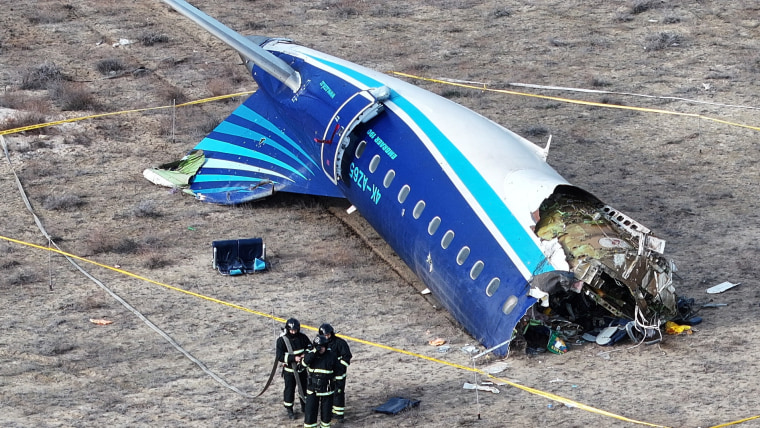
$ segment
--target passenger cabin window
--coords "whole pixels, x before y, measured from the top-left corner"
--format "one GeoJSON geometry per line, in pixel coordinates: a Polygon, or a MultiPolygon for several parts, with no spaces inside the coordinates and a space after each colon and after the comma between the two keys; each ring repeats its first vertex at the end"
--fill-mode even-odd
{"type": "Polygon", "coordinates": [[[361,157],[365,149],[367,144],[365,140],[361,140],[358,144],[355,150],[355,156],[357,159],[361,157]]]}
{"type": "Polygon", "coordinates": [[[468,257],[470,253],[470,248],[466,246],[461,248],[457,256],[456,262],[460,265],[461,265],[465,262],[468,257]]]}
{"type": "Polygon", "coordinates": [[[428,226],[428,232],[431,236],[435,234],[435,233],[439,227],[441,222],[441,218],[437,216],[430,221],[430,222],[428,226]]]}
{"type": "Polygon", "coordinates": [[[473,266],[470,272],[470,275],[471,279],[475,280],[479,276],[482,271],[484,267],[484,263],[483,262],[479,260],[473,266]]]}
{"type": "Polygon", "coordinates": [[[500,285],[500,279],[498,278],[493,278],[489,283],[486,288],[486,292],[487,296],[492,297],[500,285]]]}
{"type": "Polygon", "coordinates": [[[413,213],[413,218],[418,219],[421,215],[424,210],[426,205],[424,201],[420,200],[421,201],[418,201],[414,208],[413,213]]]}
{"type": "Polygon", "coordinates": [[[387,188],[390,186],[393,181],[395,177],[395,171],[393,170],[389,170],[386,174],[383,183],[384,187],[387,188]]]}
{"type": "Polygon", "coordinates": [[[381,159],[379,155],[375,155],[370,162],[369,167],[369,172],[374,173],[377,169],[381,159]]]}
{"type": "Polygon", "coordinates": [[[448,230],[444,235],[441,241],[441,245],[443,249],[447,249],[451,243],[454,237],[454,233],[452,230],[448,230]]]}
{"type": "Polygon", "coordinates": [[[511,295],[506,301],[504,305],[503,306],[502,310],[505,315],[509,315],[514,309],[518,302],[517,296],[511,295]]]}
{"type": "Polygon", "coordinates": [[[398,202],[400,203],[404,203],[410,192],[410,188],[409,185],[404,185],[400,190],[398,196],[398,202]]]}

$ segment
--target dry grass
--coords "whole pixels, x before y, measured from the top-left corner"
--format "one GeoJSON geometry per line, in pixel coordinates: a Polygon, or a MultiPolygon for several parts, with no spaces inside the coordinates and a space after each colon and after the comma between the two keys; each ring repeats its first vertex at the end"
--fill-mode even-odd
{"type": "Polygon", "coordinates": [[[81,306],[81,311],[90,311],[98,309],[102,309],[110,307],[111,302],[104,293],[91,293],[85,297],[81,306]]]}
{"type": "Polygon", "coordinates": [[[670,32],[660,32],[658,33],[647,36],[645,40],[645,50],[650,51],[657,51],[672,47],[678,47],[684,45],[685,39],[681,34],[670,32]]]}
{"type": "Polygon", "coordinates": [[[43,208],[50,210],[57,210],[66,211],[77,210],[86,204],[86,201],[77,195],[69,194],[63,194],[61,195],[50,195],[45,198],[43,202],[43,208]]]}
{"type": "Polygon", "coordinates": [[[137,254],[141,250],[142,246],[131,237],[125,236],[117,236],[111,231],[101,227],[97,227],[90,233],[85,242],[85,247],[88,254],[93,255],[106,253],[127,254],[137,254]]]}
{"type": "Polygon", "coordinates": [[[143,45],[148,46],[152,46],[156,44],[162,43],[166,43],[169,41],[169,37],[166,34],[151,32],[141,35],[139,39],[143,45]]]}
{"type": "Polygon", "coordinates": [[[254,31],[260,31],[266,29],[267,27],[265,23],[261,22],[251,21],[249,21],[245,23],[243,28],[247,31],[253,32],[254,31]]]}
{"type": "Polygon", "coordinates": [[[6,271],[0,277],[0,288],[5,289],[9,287],[16,287],[36,283],[40,281],[42,277],[35,269],[27,266],[14,265],[6,267],[6,271]]]}
{"type": "Polygon", "coordinates": [[[142,266],[151,270],[160,269],[175,264],[169,257],[162,253],[154,250],[148,250],[141,252],[140,257],[142,261],[142,266]]]}
{"type": "MultiPolygon", "coordinates": [[[[178,159],[235,107],[231,104],[214,103],[176,110],[176,144],[164,143],[171,129],[172,110],[89,120],[59,127],[48,138],[10,135],[11,157],[43,222],[60,237],[67,250],[174,285],[279,316],[297,315],[305,324],[331,320],[344,333],[467,365],[471,364],[457,348],[474,340],[454,327],[434,298],[423,299],[330,216],[317,198],[279,197],[240,209],[206,205],[153,186],[141,177],[142,168],[178,159]],[[264,232],[274,269],[262,274],[224,278],[210,268],[210,241],[264,232]],[[78,208],[44,209],[45,196],[66,193],[88,202],[78,208]],[[439,335],[450,341],[453,351],[439,355],[426,341],[439,335]]],[[[577,346],[566,355],[525,357],[524,348],[515,348],[506,377],[612,412],[670,426],[712,426],[755,413],[757,388],[744,373],[758,372],[754,344],[760,341],[752,325],[757,304],[755,251],[757,135],[706,122],[568,104],[411,81],[453,99],[544,146],[547,132],[554,136],[548,161],[565,177],[666,236],[668,254],[680,264],[678,290],[698,297],[717,279],[746,284],[714,298],[730,306],[703,313],[705,321],[691,337],[670,337],[659,347],[618,347],[603,361],[596,345],[577,346]],[[668,400],[665,391],[676,391],[679,400],[668,400]],[[635,405],[615,392],[637,397],[635,405]]],[[[488,82],[520,82],[678,96],[735,104],[752,104],[760,79],[754,2],[734,2],[510,2],[474,0],[427,0],[412,2],[231,0],[199,2],[208,13],[235,28],[294,41],[379,70],[488,82]],[[679,49],[658,37],[664,31],[684,37],[679,49]],[[651,51],[642,52],[648,34],[656,35],[651,51]]],[[[279,379],[261,399],[245,400],[212,382],[95,285],[53,256],[54,291],[47,290],[47,258],[0,245],[0,281],[7,310],[1,319],[3,369],[2,425],[122,426],[156,425],[199,426],[283,426],[279,379]],[[90,317],[109,317],[115,324],[103,327],[88,323],[90,317]]],[[[51,117],[86,115],[61,111],[62,102],[47,91],[59,81],[93,94],[110,111],[256,88],[235,54],[159,2],[80,1],[68,10],[47,2],[14,2],[0,18],[1,104],[51,117]],[[148,72],[104,80],[97,60],[116,57],[125,67],[144,66],[148,72]],[[116,48],[105,42],[122,37],[139,42],[116,48]],[[57,24],[43,16],[69,13],[57,24]]],[[[349,426],[504,426],[506,414],[513,426],[614,426],[605,416],[559,406],[548,412],[546,399],[504,386],[499,394],[479,395],[483,419],[477,420],[475,398],[460,386],[474,376],[357,343],[351,375],[349,426]],[[396,393],[423,399],[419,409],[394,418],[373,414],[372,407],[396,393]]],[[[271,321],[95,268],[94,273],[211,368],[247,392],[263,385],[271,365],[271,321]]],[[[40,239],[5,170],[2,232],[40,243],[40,239]]],[[[672,102],[667,108],[711,114],[755,125],[755,114],[672,102]]],[[[606,100],[657,108],[660,102],[614,96],[606,100]]],[[[596,96],[545,91],[545,95],[598,100],[596,96]]]]}
{"type": "MultiPolygon", "coordinates": [[[[20,112],[0,122],[0,130],[7,130],[45,123],[47,122],[46,116],[44,114],[36,112],[20,112]]],[[[34,130],[25,131],[30,134],[37,134],[41,133],[41,129],[32,129],[34,130]]]]}
{"type": "Polygon", "coordinates": [[[658,7],[661,2],[657,0],[636,0],[631,3],[630,10],[631,14],[640,14],[650,10],[656,7],[658,7]]]}
{"type": "Polygon", "coordinates": [[[153,200],[142,200],[132,211],[132,215],[139,218],[160,218],[163,214],[159,211],[157,203],[153,200]]]}
{"type": "Polygon", "coordinates": [[[0,107],[4,107],[19,110],[24,110],[44,114],[50,113],[51,109],[49,101],[42,99],[38,96],[33,96],[23,91],[11,91],[13,90],[0,93],[0,107]]]}
{"type": "Polygon", "coordinates": [[[64,11],[51,11],[39,10],[35,15],[28,18],[29,23],[33,25],[50,24],[54,24],[64,22],[67,18],[67,13],[64,11]]]}
{"type": "Polygon", "coordinates": [[[106,75],[113,75],[123,71],[126,67],[120,59],[116,58],[110,58],[101,60],[97,63],[96,68],[101,74],[106,75]]]}
{"type": "Polygon", "coordinates": [[[214,78],[208,81],[207,87],[213,96],[217,96],[226,95],[232,93],[234,88],[232,83],[229,79],[221,78],[214,78]]]}
{"type": "Polygon", "coordinates": [[[20,89],[25,90],[47,89],[51,87],[51,85],[59,83],[62,80],[67,80],[62,71],[55,63],[43,63],[37,67],[26,71],[23,73],[20,89]]]}
{"type": "Polygon", "coordinates": [[[70,134],[64,137],[64,144],[84,146],[85,147],[89,147],[92,143],[92,138],[87,135],[83,134],[70,134]]]}
{"type": "Polygon", "coordinates": [[[64,111],[88,111],[86,110],[96,111],[101,110],[102,106],[94,95],[83,85],[78,83],[64,82],[60,81],[51,82],[48,86],[49,93],[52,100],[64,111]]]}
{"type": "Polygon", "coordinates": [[[173,86],[167,88],[163,90],[162,99],[169,104],[181,104],[188,101],[189,99],[182,89],[178,87],[173,86]]]}
{"type": "Polygon", "coordinates": [[[361,15],[367,12],[370,2],[360,2],[349,0],[323,0],[320,7],[330,11],[334,15],[342,19],[345,19],[361,15]]]}

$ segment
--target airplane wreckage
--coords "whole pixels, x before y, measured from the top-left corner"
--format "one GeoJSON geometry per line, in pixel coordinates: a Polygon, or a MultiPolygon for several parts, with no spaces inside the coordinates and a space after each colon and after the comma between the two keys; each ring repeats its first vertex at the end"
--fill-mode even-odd
{"type": "Polygon", "coordinates": [[[653,236],[650,230],[587,192],[570,184],[546,163],[548,147],[542,148],[463,106],[399,79],[293,43],[287,39],[253,36],[245,38],[182,0],[163,1],[238,51],[259,88],[178,163],[146,170],[144,176],[155,183],[182,187],[201,201],[224,204],[238,204],[285,192],[346,198],[388,243],[453,316],[475,339],[498,355],[507,354],[509,344],[529,317],[572,326],[578,334],[607,327],[599,322],[614,320],[642,338],[652,337],[666,321],[678,318],[680,309],[673,282],[675,265],[663,256],[665,241],[653,236]]]}

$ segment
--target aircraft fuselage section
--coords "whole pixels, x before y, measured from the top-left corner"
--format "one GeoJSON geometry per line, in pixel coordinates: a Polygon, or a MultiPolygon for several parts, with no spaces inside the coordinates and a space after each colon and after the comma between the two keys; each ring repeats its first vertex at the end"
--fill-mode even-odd
{"type": "MultiPolygon", "coordinates": [[[[311,144],[320,151],[319,160],[327,175],[333,167],[337,172],[336,186],[468,331],[487,347],[509,340],[515,325],[535,299],[527,295],[528,283],[533,274],[553,269],[538,247],[538,240],[511,212],[500,189],[484,189],[494,177],[507,177],[511,163],[520,158],[537,159],[536,153],[521,140],[492,122],[479,118],[474,128],[461,130],[455,121],[468,121],[474,113],[443,98],[429,101],[449,103],[452,111],[430,116],[415,105],[416,100],[396,89],[410,85],[387,76],[339,64],[334,59],[295,45],[284,44],[282,58],[297,67],[306,84],[300,92],[280,101],[283,106],[300,104],[307,98],[310,104],[322,103],[319,114],[300,120],[306,126],[301,135],[315,136],[311,144]],[[336,124],[335,113],[344,110],[347,102],[358,93],[382,86],[390,87],[390,97],[382,101],[384,109],[374,117],[349,129],[336,124]],[[347,141],[340,165],[331,165],[323,155],[328,146],[337,149],[340,140],[347,141]],[[473,191],[490,194],[488,208],[473,203],[477,198],[473,191]],[[472,158],[458,149],[459,144],[480,147],[472,158]],[[478,161],[500,169],[483,175],[478,161]],[[506,248],[508,239],[520,243],[520,249],[506,248]],[[450,164],[451,152],[459,152],[454,165],[450,164]],[[463,134],[467,136],[467,142],[451,141],[463,134]],[[488,218],[492,211],[507,218],[488,218]],[[292,59],[290,53],[303,56],[292,59]],[[453,134],[445,128],[455,128],[453,134]]],[[[543,162],[534,162],[540,172],[545,171],[550,180],[563,183],[560,177],[543,162]]],[[[313,109],[300,106],[291,112],[284,106],[281,112],[293,115],[289,124],[313,109]]],[[[523,161],[519,166],[523,170],[531,165],[523,161]]]]}

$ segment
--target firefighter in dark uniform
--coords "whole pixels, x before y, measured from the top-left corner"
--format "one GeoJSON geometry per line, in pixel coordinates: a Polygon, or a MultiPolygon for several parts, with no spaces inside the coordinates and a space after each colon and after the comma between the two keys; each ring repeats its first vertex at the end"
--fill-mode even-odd
{"type": "MultiPolygon", "coordinates": [[[[284,403],[289,419],[295,419],[294,408],[294,402],[296,390],[300,381],[301,388],[306,388],[306,372],[304,368],[298,364],[302,359],[305,353],[310,348],[311,343],[308,337],[304,334],[300,332],[300,323],[295,317],[287,320],[283,334],[276,340],[276,352],[277,360],[283,363],[282,375],[284,380],[284,403]]],[[[304,401],[300,399],[302,412],[304,409],[304,401]]],[[[299,397],[303,393],[306,391],[299,391],[299,397]]]]}
{"type": "Polygon", "coordinates": [[[325,336],[328,341],[328,348],[332,350],[336,355],[341,366],[340,374],[336,375],[336,380],[335,389],[333,397],[333,404],[332,411],[337,421],[343,421],[345,412],[345,392],[347,369],[351,362],[352,356],[349,346],[345,340],[335,335],[334,327],[327,323],[323,323],[319,329],[319,334],[325,336]]]}
{"type": "Polygon", "coordinates": [[[306,405],[304,417],[304,428],[329,428],[332,417],[332,402],[336,372],[340,372],[341,366],[335,353],[328,348],[328,340],[324,335],[318,335],[313,342],[313,348],[309,350],[301,361],[301,365],[305,367],[308,374],[306,393],[306,405]],[[319,425],[317,424],[318,412],[321,416],[319,425]]]}

